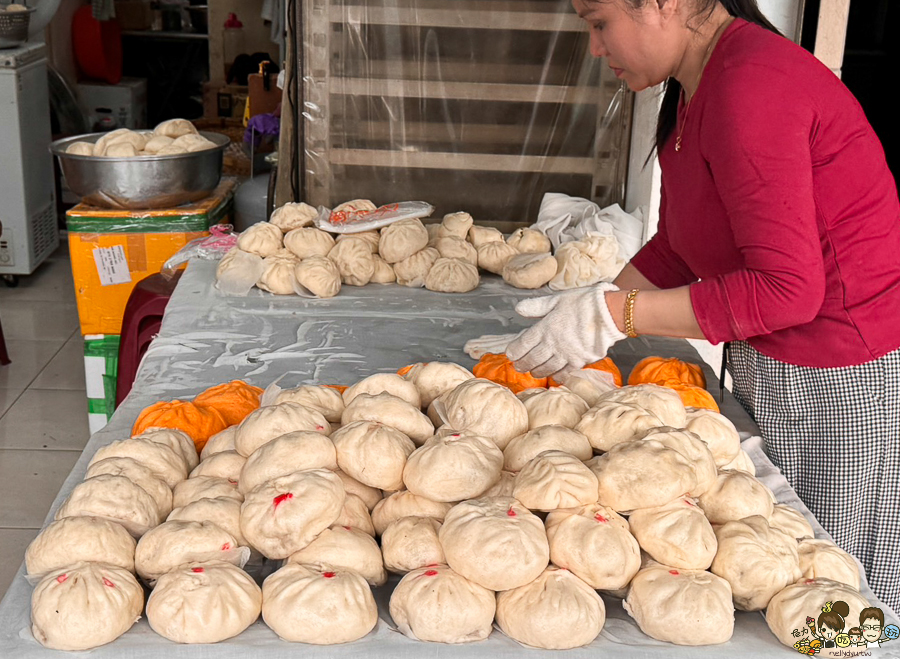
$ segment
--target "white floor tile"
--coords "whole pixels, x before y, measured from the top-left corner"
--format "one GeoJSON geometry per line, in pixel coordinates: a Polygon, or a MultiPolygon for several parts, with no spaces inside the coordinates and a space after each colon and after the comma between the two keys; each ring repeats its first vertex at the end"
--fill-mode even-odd
{"type": "Polygon", "coordinates": [[[31,529],[40,527],[62,484],[79,457],[81,451],[17,450],[3,448],[0,452],[0,527],[31,529]]]}
{"type": "Polygon", "coordinates": [[[31,387],[37,389],[61,389],[81,391],[85,392],[84,349],[84,339],[77,330],[73,335],[62,347],[31,383],[31,387]]]}
{"type": "Polygon", "coordinates": [[[11,288],[0,286],[0,305],[9,300],[53,301],[63,301],[74,302],[75,298],[74,285],[70,263],[68,258],[46,260],[30,275],[23,275],[19,277],[19,283],[17,287],[11,288]]]}
{"type": "Polygon", "coordinates": [[[43,341],[6,340],[7,350],[12,363],[5,366],[0,366],[0,389],[9,389],[21,392],[27,388],[44,368],[50,364],[54,357],[64,345],[63,340],[43,341]]]}
{"type": "Polygon", "coordinates": [[[14,403],[21,394],[22,392],[15,389],[6,389],[0,388],[0,419],[4,414],[14,403]]]}
{"type": "Polygon", "coordinates": [[[27,389],[0,419],[0,448],[11,449],[29,449],[82,450],[90,436],[87,413],[87,400],[84,391],[27,389]]]}
{"type": "Polygon", "coordinates": [[[7,340],[68,340],[79,325],[76,302],[38,301],[0,297],[0,319],[7,340]]]}
{"type": "Polygon", "coordinates": [[[2,599],[24,558],[25,549],[37,535],[40,529],[22,529],[0,528],[0,555],[4,560],[0,562],[0,599],[2,599]]]}

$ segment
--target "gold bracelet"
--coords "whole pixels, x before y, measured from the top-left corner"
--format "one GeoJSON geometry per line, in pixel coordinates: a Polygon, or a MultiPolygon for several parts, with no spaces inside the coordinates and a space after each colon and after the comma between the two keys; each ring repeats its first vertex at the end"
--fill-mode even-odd
{"type": "Polygon", "coordinates": [[[639,289],[632,289],[627,295],[625,303],[624,330],[626,335],[630,338],[635,338],[638,336],[634,326],[634,305],[636,297],[639,292],[639,289]]]}

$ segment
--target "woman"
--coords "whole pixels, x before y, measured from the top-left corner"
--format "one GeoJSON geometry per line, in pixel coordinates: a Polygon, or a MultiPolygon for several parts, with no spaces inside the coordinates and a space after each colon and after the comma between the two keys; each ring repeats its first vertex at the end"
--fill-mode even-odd
{"type": "Polygon", "coordinates": [[[519,369],[540,376],[566,371],[603,357],[615,341],[641,334],[699,338],[730,343],[727,353],[734,394],[759,424],[771,458],[836,542],[861,560],[875,593],[894,610],[900,605],[900,339],[900,204],[882,149],[857,102],[836,77],[810,54],[776,33],[751,0],[573,0],[576,11],[590,26],[591,50],[636,92],[666,81],[656,140],[662,175],[659,231],[610,285],[524,301],[516,311],[542,320],[521,334],[506,350],[519,369]]]}

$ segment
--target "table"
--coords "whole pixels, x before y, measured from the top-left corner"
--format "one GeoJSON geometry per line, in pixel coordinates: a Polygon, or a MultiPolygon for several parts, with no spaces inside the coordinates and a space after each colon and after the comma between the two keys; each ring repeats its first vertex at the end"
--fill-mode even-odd
{"type": "MultiPolygon", "coordinates": [[[[466,340],[482,335],[515,332],[526,325],[513,311],[514,303],[536,292],[511,289],[496,276],[485,276],[479,288],[467,294],[451,295],[394,286],[344,287],[339,296],[328,301],[275,296],[255,290],[246,298],[224,298],[213,289],[215,262],[191,261],[170,301],[159,336],[147,352],[132,391],[105,428],[92,436],[50,510],[48,520],[75,485],[81,481],[91,456],[102,445],[127,437],[139,410],[158,400],[193,396],[211,385],[238,378],[263,387],[280,377],[283,388],[305,383],[350,384],[375,372],[390,372],[415,361],[450,360],[471,368],[474,362],[461,351],[466,340]]],[[[498,631],[482,643],[460,646],[416,643],[393,630],[387,606],[395,579],[375,591],[380,613],[379,625],[367,637],[351,644],[318,647],[283,642],[260,620],[234,639],[212,646],[177,645],[155,634],[144,619],[112,644],[93,650],[91,657],[142,659],[166,654],[172,657],[243,659],[256,653],[269,659],[300,656],[333,657],[403,657],[466,658],[480,656],[519,657],[524,648],[498,631]]],[[[600,637],[588,647],[565,652],[572,659],[595,657],[602,651],[629,658],[713,659],[735,654],[752,657],[797,656],[794,651],[780,644],[768,628],[761,613],[736,612],[735,632],[729,644],[685,648],[657,641],[642,634],[615,598],[604,596],[608,618],[600,637]]],[[[62,656],[41,646],[31,637],[29,615],[30,589],[21,567],[0,607],[0,657],[26,659],[62,656]]],[[[762,450],[756,425],[728,393],[720,407],[738,427],[762,481],[774,491],[778,500],[800,509],[813,524],[817,537],[828,537],[762,450]]],[[[617,344],[611,354],[625,374],[639,359],[652,353],[701,361],[686,341],[668,339],[636,339],[617,344]]],[[[900,650],[886,646],[876,656],[900,658],[900,650]]],[[[714,373],[703,365],[711,392],[719,385],[714,373]]],[[[888,612],[863,583],[863,597],[888,612]]]]}

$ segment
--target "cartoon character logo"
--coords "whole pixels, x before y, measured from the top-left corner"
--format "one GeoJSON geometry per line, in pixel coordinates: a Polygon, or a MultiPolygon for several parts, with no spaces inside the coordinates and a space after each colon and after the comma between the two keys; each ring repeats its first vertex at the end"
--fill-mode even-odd
{"type": "Polygon", "coordinates": [[[879,647],[888,641],[897,640],[900,636],[900,627],[894,624],[885,625],[883,612],[878,607],[867,607],[859,613],[859,626],[854,626],[845,631],[850,607],[843,601],[825,602],[817,618],[806,617],[806,628],[795,629],[792,633],[794,637],[800,639],[792,646],[802,654],[813,656],[823,650],[838,648],[868,648],[879,647]],[[808,631],[812,638],[805,637],[808,631]]]}
{"type": "Polygon", "coordinates": [[[869,648],[880,647],[885,643],[897,639],[900,634],[900,628],[892,624],[885,626],[883,613],[880,608],[874,607],[868,607],[861,611],[859,617],[859,627],[861,631],[862,639],[859,643],[859,647],[865,647],[869,648]]]}

